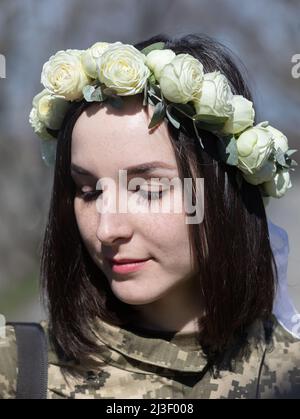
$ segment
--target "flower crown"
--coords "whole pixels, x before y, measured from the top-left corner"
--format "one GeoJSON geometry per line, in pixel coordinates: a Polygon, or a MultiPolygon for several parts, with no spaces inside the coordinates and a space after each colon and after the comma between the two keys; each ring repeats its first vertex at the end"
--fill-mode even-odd
{"type": "MultiPolygon", "coordinates": [[[[202,129],[213,132],[216,136],[221,160],[230,165],[236,166],[239,170],[236,178],[240,187],[243,179],[254,185],[258,185],[263,196],[282,197],[291,186],[290,172],[297,164],[290,156],[298,150],[289,149],[288,141],[285,135],[265,121],[254,126],[255,113],[252,102],[240,95],[233,95],[227,78],[219,71],[204,73],[202,63],[190,54],[175,54],[171,49],[164,49],[165,44],[161,42],[155,43],[140,51],[133,46],[119,42],[112,43],[98,42],[86,50],[73,50],[59,51],[42,66],[41,82],[45,89],[34,97],[30,114],[29,121],[35,132],[46,144],[57,137],[65,115],[72,102],[84,99],[88,102],[102,102],[108,100],[113,106],[120,107],[124,105],[121,97],[143,93],[143,106],[150,104],[155,107],[148,129],[153,128],[166,117],[176,129],[184,128],[184,120],[191,119],[200,145],[204,148],[198,129],[202,129]]],[[[45,152],[43,158],[47,163],[47,156],[45,152]]]]}

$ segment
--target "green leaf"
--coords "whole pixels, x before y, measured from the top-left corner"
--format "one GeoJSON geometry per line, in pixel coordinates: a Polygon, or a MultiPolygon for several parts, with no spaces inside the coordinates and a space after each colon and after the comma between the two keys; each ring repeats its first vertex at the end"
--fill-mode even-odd
{"type": "Polygon", "coordinates": [[[193,117],[197,122],[199,121],[203,122],[207,124],[219,125],[220,124],[225,124],[229,117],[224,117],[212,115],[198,114],[199,115],[194,115],[194,117],[193,117]]]}
{"type": "Polygon", "coordinates": [[[195,114],[195,110],[193,106],[187,103],[188,104],[182,104],[178,103],[174,104],[172,102],[172,106],[184,115],[190,118],[193,118],[195,114]]]}
{"type": "Polygon", "coordinates": [[[289,149],[285,154],[289,157],[293,154],[299,150],[295,149],[289,149]]]}
{"type": "Polygon", "coordinates": [[[213,132],[217,132],[221,130],[224,125],[223,123],[219,124],[210,124],[200,121],[195,121],[195,122],[199,128],[208,131],[213,132]]]}
{"type": "Polygon", "coordinates": [[[82,90],[83,96],[84,94],[84,99],[88,102],[92,102],[91,96],[94,92],[96,88],[95,86],[91,85],[86,85],[82,90]]]}
{"type": "Polygon", "coordinates": [[[143,92],[143,106],[147,106],[148,101],[147,99],[148,85],[149,83],[147,79],[146,81],[143,92]]]}
{"type": "Polygon", "coordinates": [[[295,160],[291,160],[291,164],[290,165],[291,167],[296,166],[298,166],[298,164],[295,160]]]}
{"type": "Polygon", "coordinates": [[[218,145],[217,143],[219,153],[222,160],[228,164],[234,166],[238,165],[238,152],[237,147],[236,140],[234,136],[230,137],[226,137],[218,138],[218,145]]]}
{"type": "Polygon", "coordinates": [[[194,118],[193,120],[193,124],[194,130],[198,140],[199,140],[200,146],[201,144],[202,149],[204,149],[204,146],[201,138],[198,132],[197,125],[195,122],[194,118]]]}
{"type": "Polygon", "coordinates": [[[84,97],[87,102],[101,102],[103,101],[108,97],[102,93],[101,85],[97,87],[93,85],[86,85],[82,90],[84,97]]]}
{"type": "Polygon", "coordinates": [[[163,42],[158,42],[153,44],[152,44],[148,46],[141,50],[141,51],[144,55],[148,55],[152,50],[160,50],[164,49],[165,45],[165,43],[163,42]]]}
{"type": "Polygon", "coordinates": [[[285,167],[286,165],[286,161],[284,153],[280,148],[278,148],[275,153],[275,156],[276,160],[281,166],[285,167]]]}
{"type": "Polygon", "coordinates": [[[162,102],[158,102],[155,107],[154,112],[152,118],[148,127],[149,129],[154,127],[158,124],[164,119],[166,112],[166,108],[164,103],[162,102]]]}
{"type": "Polygon", "coordinates": [[[179,129],[181,124],[180,123],[176,118],[171,115],[171,113],[172,105],[168,105],[166,109],[166,113],[169,120],[176,129],[179,129]]]}
{"type": "Polygon", "coordinates": [[[153,95],[157,96],[160,100],[162,97],[162,95],[161,90],[159,86],[155,84],[150,84],[149,88],[149,92],[153,95]]]}
{"type": "Polygon", "coordinates": [[[152,74],[148,77],[148,80],[150,84],[151,85],[155,85],[156,81],[156,79],[154,73],[150,73],[152,74]]]}

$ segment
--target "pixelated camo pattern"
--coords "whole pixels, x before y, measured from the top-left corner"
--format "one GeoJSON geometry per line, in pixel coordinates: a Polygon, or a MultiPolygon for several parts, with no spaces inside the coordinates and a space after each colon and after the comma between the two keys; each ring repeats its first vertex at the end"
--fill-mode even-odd
{"type": "MultiPolygon", "coordinates": [[[[99,351],[81,363],[61,361],[53,351],[49,339],[49,362],[48,399],[144,399],[202,399],[230,398],[234,399],[261,398],[300,398],[300,341],[285,331],[277,320],[271,343],[257,344],[257,337],[265,335],[262,322],[256,321],[247,333],[251,349],[248,355],[237,359],[233,370],[223,369],[217,378],[208,367],[206,359],[194,336],[190,334],[175,334],[171,340],[148,336],[112,325],[99,320],[97,324],[96,334],[99,344],[99,351]]],[[[0,340],[0,399],[15,399],[17,376],[17,353],[15,333],[12,326],[6,326],[6,337],[0,340]]],[[[42,322],[43,326],[47,332],[47,324],[42,322]]]]}

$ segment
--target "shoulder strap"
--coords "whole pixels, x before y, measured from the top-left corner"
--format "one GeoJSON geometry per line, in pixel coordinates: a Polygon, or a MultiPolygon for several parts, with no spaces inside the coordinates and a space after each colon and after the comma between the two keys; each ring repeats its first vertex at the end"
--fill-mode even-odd
{"type": "Polygon", "coordinates": [[[16,399],[47,399],[48,370],[48,353],[46,336],[44,330],[40,324],[36,323],[28,323],[12,322],[11,324],[15,329],[18,352],[18,367],[17,390],[16,399]]]}

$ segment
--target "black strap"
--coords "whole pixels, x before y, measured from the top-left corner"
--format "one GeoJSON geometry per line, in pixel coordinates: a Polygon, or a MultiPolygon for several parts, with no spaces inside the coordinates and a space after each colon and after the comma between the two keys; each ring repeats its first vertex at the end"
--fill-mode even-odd
{"type": "Polygon", "coordinates": [[[17,399],[47,399],[48,370],[48,355],[46,335],[41,325],[37,323],[26,323],[14,322],[10,324],[15,328],[18,352],[18,367],[17,390],[17,399]]]}

